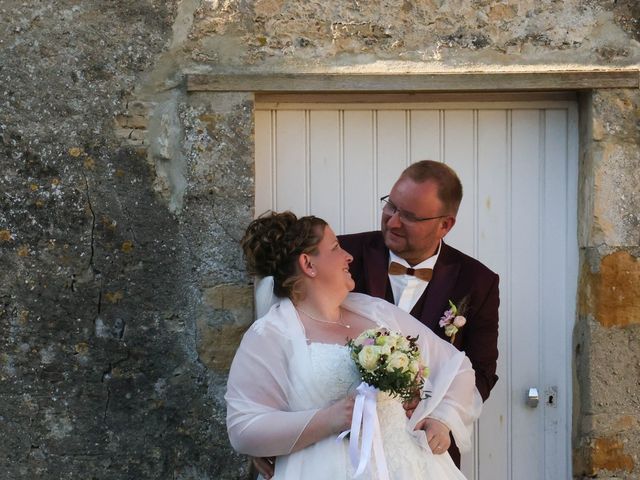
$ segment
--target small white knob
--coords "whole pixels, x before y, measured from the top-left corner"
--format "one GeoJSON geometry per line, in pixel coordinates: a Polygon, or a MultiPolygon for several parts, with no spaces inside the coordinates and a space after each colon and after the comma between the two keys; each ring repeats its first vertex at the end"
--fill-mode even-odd
{"type": "Polygon", "coordinates": [[[538,406],[539,402],[539,396],[538,389],[534,387],[530,387],[528,391],[526,402],[527,405],[532,408],[536,408],[538,406]]]}

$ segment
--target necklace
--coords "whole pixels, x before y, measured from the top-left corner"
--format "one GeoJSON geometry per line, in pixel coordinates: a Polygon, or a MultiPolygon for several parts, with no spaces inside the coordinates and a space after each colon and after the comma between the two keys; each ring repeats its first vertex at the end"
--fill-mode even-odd
{"type": "Polygon", "coordinates": [[[319,319],[313,316],[307,312],[298,307],[297,308],[298,310],[305,315],[316,322],[329,324],[334,325],[340,325],[350,330],[351,326],[351,325],[341,322],[342,316],[342,309],[339,309],[339,317],[337,321],[330,321],[319,319]]]}

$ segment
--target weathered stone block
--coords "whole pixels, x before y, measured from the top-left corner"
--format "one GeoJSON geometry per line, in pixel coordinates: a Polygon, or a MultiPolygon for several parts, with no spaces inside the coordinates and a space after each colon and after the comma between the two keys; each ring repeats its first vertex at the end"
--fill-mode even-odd
{"type": "Polygon", "coordinates": [[[254,319],[253,298],[253,289],[251,286],[232,284],[222,284],[204,290],[204,301],[210,308],[226,310],[232,314],[236,325],[245,327],[251,324],[254,319]]]}
{"type": "Polygon", "coordinates": [[[134,128],[128,127],[122,127],[120,128],[115,128],[114,131],[117,137],[122,141],[123,145],[134,146],[138,146],[147,145],[147,131],[143,129],[134,128]]]}
{"type": "Polygon", "coordinates": [[[599,435],[610,436],[618,434],[622,432],[628,432],[632,433],[640,427],[640,417],[628,414],[622,414],[616,415],[609,413],[599,413],[601,414],[585,415],[582,420],[582,432],[587,435],[599,435]]]}
{"type": "Polygon", "coordinates": [[[611,90],[595,90],[593,96],[593,139],[598,141],[611,140],[618,142],[622,141],[637,144],[640,140],[640,92],[636,89],[615,89],[611,90]]]}
{"type": "Polygon", "coordinates": [[[217,372],[224,373],[228,372],[232,361],[243,334],[247,328],[246,326],[229,325],[217,326],[209,325],[206,320],[202,319],[198,321],[198,329],[197,350],[200,361],[210,369],[217,372]]]}
{"type": "Polygon", "coordinates": [[[583,240],[584,246],[595,246],[603,243],[612,246],[636,246],[640,237],[640,162],[640,151],[637,144],[627,143],[603,142],[589,151],[593,167],[593,177],[587,181],[588,194],[585,199],[586,206],[593,216],[587,220],[589,227],[583,240]]]}
{"type": "Polygon", "coordinates": [[[254,319],[253,296],[253,290],[252,286],[233,284],[221,284],[204,290],[203,294],[204,306],[217,313],[215,322],[209,313],[203,313],[197,324],[197,350],[200,360],[209,368],[215,371],[225,373],[227,372],[242,336],[254,319]],[[232,324],[226,322],[219,317],[232,320],[232,324]]]}
{"type": "Polygon", "coordinates": [[[605,437],[603,438],[595,438],[591,443],[589,447],[589,454],[587,474],[593,476],[600,474],[603,470],[612,472],[623,471],[631,472],[634,468],[635,464],[633,458],[625,452],[624,445],[622,441],[615,437],[605,437]]]}
{"type": "MultiPolygon", "coordinates": [[[[635,325],[624,328],[606,328],[596,321],[588,321],[588,329],[582,340],[580,359],[577,372],[583,390],[581,406],[584,412],[589,414],[583,426],[587,432],[600,436],[611,433],[614,429],[613,425],[619,422],[625,423],[622,419],[626,416],[640,418],[637,412],[640,412],[640,361],[640,327],[635,325]]],[[[613,433],[619,433],[623,430],[618,430],[613,433]]],[[[628,417],[626,421],[633,422],[628,417]]]]}
{"type": "Polygon", "coordinates": [[[619,251],[602,257],[598,272],[591,272],[591,268],[585,265],[581,279],[580,298],[579,304],[583,314],[592,314],[600,324],[606,327],[624,327],[629,325],[640,324],[640,260],[626,251],[619,251]]]}

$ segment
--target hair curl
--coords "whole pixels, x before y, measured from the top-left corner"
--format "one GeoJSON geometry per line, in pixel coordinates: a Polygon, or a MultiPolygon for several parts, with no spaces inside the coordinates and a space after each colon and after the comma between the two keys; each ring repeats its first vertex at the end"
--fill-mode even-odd
{"type": "Polygon", "coordinates": [[[305,293],[302,289],[302,278],[298,263],[298,259],[301,254],[315,254],[319,243],[322,239],[327,222],[320,218],[313,216],[298,217],[289,210],[281,213],[273,212],[267,212],[250,223],[241,241],[247,272],[253,275],[274,277],[274,294],[280,297],[287,297],[295,302],[303,298],[305,293]]]}
{"type": "Polygon", "coordinates": [[[422,183],[430,180],[436,183],[438,190],[438,197],[443,204],[447,214],[456,215],[463,196],[463,187],[455,171],[444,163],[431,160],[422,160],[412,164],[403,171],[400,178],[409,178],[417,183],[422,183]]]}

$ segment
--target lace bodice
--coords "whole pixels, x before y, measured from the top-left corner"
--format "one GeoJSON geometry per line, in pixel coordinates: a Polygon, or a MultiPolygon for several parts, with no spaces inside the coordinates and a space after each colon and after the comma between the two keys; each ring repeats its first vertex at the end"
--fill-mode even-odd
{"type": "MultiPolygon", "coordinates": [[[[360,375],[350,354],[349,348],[343,345],[320,343],[310,343],[309,347],[315,382],[322,387],[322,390],[325,394],[323,402],[332,403],[344,397],[358,386],[361,381],[360,375]]],[[[381,391],[378,395],[378,404],[385,404],[389,402],[399,403],[397,399],[381,391]]]]}
{"type": "Polygon", "coordinates": [[[345,397],[349,392],[357,387],[360,381],[360,375],[351,357],[349,348],[343,345],[320,343],[315,342],[309,344],[310,357],[313,370],[312,375],[315,381],[323,393],[323,398],[319,399],[319,406],[325,406],[345,397]]]}

